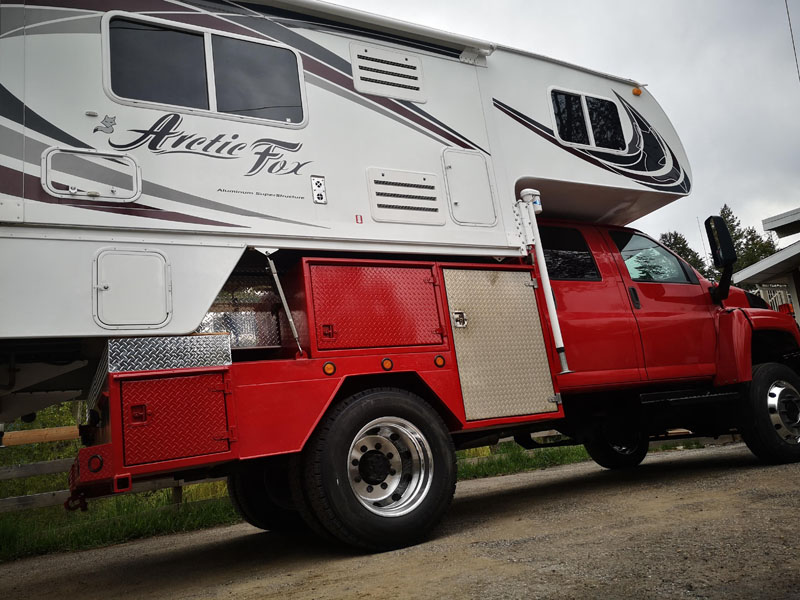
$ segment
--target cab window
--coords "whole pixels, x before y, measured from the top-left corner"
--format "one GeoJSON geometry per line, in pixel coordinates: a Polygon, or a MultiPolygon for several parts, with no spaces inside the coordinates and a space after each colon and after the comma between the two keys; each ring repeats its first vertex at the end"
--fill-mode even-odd
{"type": "Polygon", "coordinates": [[[678,258],[649,238],[631,232],[621,231],[611,231],[610,235],[621,254],[631,279],[638,282],[675,283],[694,283],[688,275],[678,258]]]}
{"type": "Polygon", "coordinates": [[[541,243],[550,279],[557,280],[600,281],[601,278],[593,257],[581,232],[573,228],[551,227],[540,227],[541,243]]]}

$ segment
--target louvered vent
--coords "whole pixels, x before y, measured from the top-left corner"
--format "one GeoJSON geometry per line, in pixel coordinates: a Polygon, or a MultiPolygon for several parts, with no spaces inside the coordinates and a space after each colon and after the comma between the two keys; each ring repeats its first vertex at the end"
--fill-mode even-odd
{"type": "Polygon", "coordinates": [[[445,216],[437,176],[433,174],[372,168],[368,168],[367,172],[372,215],[374,220],[384,222],[437,225],[445,224],[445,216]]]}
{"type": "Polygon", "coordinates": [[[352,43],[350,48],[354,82],[355,87],[359,92],[419,102],[425,102],[421,59],[413,55],[390,51],[381,48],[352,43]]]}

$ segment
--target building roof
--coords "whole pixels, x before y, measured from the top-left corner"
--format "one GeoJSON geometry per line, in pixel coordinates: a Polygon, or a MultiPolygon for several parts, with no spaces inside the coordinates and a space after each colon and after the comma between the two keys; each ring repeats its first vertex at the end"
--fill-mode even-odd
{"type": "Polygon", "coordinates": [[[763,228],[767,231],[773,231],[781,238],[800,233],[800,207],[784,213],[767,218],[762,221],[763,228]]]}
{"type": "Polygon", "coordinates": [[[768,257],[733,274],[733,282],[737,284],[754,284],[766,282],[785,276],[800,267],[800,240],[768,257]]]}

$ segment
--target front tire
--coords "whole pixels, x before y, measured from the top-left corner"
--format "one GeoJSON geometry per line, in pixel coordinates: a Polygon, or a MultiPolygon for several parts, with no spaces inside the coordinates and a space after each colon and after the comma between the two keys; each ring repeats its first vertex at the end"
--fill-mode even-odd
{"type": "Polygon", "coordinates": [[[623,436],[619,439],[607,437],[604,433],[599,433],[594,439],[585,441],[584,446],[591,458],[599,465],[608,469],[628,469],[638,466],[644,459],[649,449],[649,437],[642,431],[633,431],[629,435],[623,436]]]}
{"type": "Polygon", "coordinates": [[[386,550],[413,544],[423,539],[440,520],[450,504],[455,491],[456,475],[455,451],[448,430],[438,413],[421,398],[404,390],[379,387],[349,397],[333,409],[309,441],[302,456],[302,485],[316,519],[335,537],[352,546],[372,550],[386,550]]]}
{"type": "Polygon", "coordinates": [[[752,379],[743,402],[742,418],[740,429],[744,441],[753,454],[764,462],[776,464],[800,461],[800,378],[790,367],[777,363],[764,363],[753,367],[752,379]]]}

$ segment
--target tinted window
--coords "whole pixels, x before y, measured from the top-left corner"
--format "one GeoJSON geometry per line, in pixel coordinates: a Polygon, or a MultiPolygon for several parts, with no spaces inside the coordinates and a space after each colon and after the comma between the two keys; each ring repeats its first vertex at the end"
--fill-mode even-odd
{"type": "Polygon", "coordinates": [[[286,122],[298,123],[303,120],[303,115],[297,59],[293,52],[285,49],[219,36],[212,36],[215,81],[218,111],[221,112],[286,122]]]}
{"type": "Polygon", "coordinates": [[[568,142],[583,144],[589,144],[588,133],[586,129],[585,119],[582,107],[581,96],[559,91],[552,91],[552,98],[558,133],[561,139],[568,142]]]}
{"type": "Polygon", "coordinates": [[[630,276],[634,281],[643,282],[678,283],[690,283],[688,278],[676,257],[655,242],[643,236],[623,231],[612,231],[610,234],[622,256],[630,276]]]}
{"type": "Polygon", "coordinates": [[[596,146],[616,150],[623,150],[625,146],[624,138],[618,110],[616,104],[612,101],[587,96],[586,101],[593,134],[596,146]]]}
{"type": "Polygon", "coordinates": [[[164,28],[155,25],[115,18],[110,22],[111,86],[116,95],[126,98],[203,109],[209,109],[203,35],[164,28]]]}
{"type": "Polygon", "coordinates": [[[577,229],[564,228],[542,227],[540,232],[545,260],[550,278],[556,280],[601,280],[600,276],[590,251],[581,233],[577,229]]]}

